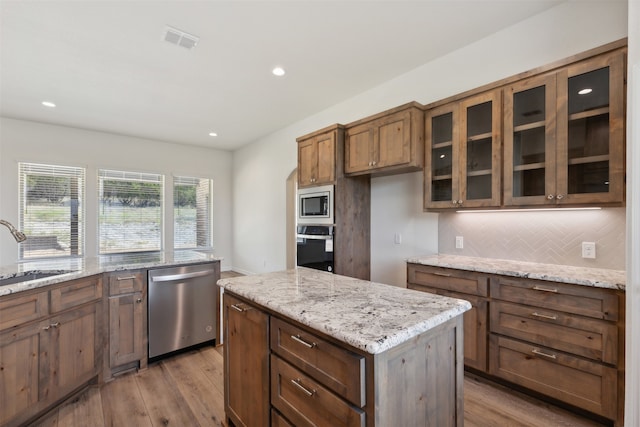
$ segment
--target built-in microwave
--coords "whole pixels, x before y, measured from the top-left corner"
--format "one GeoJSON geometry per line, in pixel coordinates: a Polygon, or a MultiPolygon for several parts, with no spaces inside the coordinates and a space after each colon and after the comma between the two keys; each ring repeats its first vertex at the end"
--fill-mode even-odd
{"type": "Polygon", "coordinates": [[[334,224],[334,185],[327,185],[301,189],[298,190],[298,211],[297,224],[334,224]]]}

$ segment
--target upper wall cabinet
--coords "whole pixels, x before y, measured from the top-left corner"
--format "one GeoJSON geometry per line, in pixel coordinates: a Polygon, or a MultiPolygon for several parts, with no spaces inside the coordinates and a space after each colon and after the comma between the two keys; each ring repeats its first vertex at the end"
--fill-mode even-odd
{"type": "Polygon", "coordinates": [[[387,174],[420,171],[423,167],[424,137],[423,112],[419,103],[410,103],[402,106],[350,124],[346,126],[345,149],[345,175],[380,174],[387,174]]]}
{"type": "Polygon", "coordinates": [[[425,209],[443,209],[473,207],[496,207],[500,205],[501,197],[500,189],[501,181],[501,119],[500,90],[495,90],[428,110],[425,119],[426,146],[425,153],[425,176],[424,195],[425,209]]]}
{"type": "Polygon", "coordinates": [[[343,129],[341,125],[335,125],[302,137],[297,138],[298,146],[298,187],[305,187],[330,184],[335,183],[336,177],[336,166],[342,158],[341,152],[343,145],[343,129]]]}
{"type": "Polygon", "coordinates": [[[504,126],[505,130],[504,151],[504,205],[554,205],[621,204],[624,200],[624,53],[618,52],[602,55],[562,68],[556,72],[515,83],[504,90],[504,126]]]}

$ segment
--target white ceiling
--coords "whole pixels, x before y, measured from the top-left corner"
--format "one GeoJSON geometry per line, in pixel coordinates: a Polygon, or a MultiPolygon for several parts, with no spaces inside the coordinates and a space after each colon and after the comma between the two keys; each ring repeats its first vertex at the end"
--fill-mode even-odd
{"type": "Polygon", "coordinates": [[[160,140],[232,150],[428,62],[562,2],[545,0],[339,1],[109,1],[0,0],[0,116],[18,118],[160,140]],[[201,37],[196,49],[187,50],[163,41],[166,24],[201,37]],[[282,65],[288,73],[279,79],[271,74],[272,67],[282,65]],[[41,106],[45,99],[58,105],[54,109],[41,106]],[[212,131],[219,133],[215,138],[207,135],[212,131]]]}

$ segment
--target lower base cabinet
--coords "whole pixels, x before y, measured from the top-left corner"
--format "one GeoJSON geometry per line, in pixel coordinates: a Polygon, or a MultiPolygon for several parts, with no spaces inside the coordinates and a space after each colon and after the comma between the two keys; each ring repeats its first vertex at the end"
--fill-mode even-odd
{"type": "Polygon", "coordinates": [[[473,309],[465,314],[465,366],[492,378],[506,381],[527,391],[613,421],[616,426],[622,426],[624,417],[624,349],[625,293],[617,290],[467,271],[408,263],[408,288],[465,299],[471,302],[473,309]]]}
{"type": "Polygon", "coordinates": [[[464,421],[463,396],[462,316],[458,316],[388,350],[378,354],[371,354],[358,350],[276,313],[272,313],[225,290],[224,296],[225,366],[225,411],[229,426],[321,426],[344,427],[407,426],[462,426],[464,421]]]}
{"type": "Polygon", "coordinates": [[[14,325],[0,331],[0,425],[5,427],[22,425],[97,377],[102,365],[101,339],[102,317],[102,283],[98,275],[70,282],[66,285],[56,287],[50,290],[7,298],[0,301],[3,321],[14,325]],[[30,319],[35,311],[41,314],[39,318],[22,323],[20,317],[30,319]]]}
{"type": "Polygon", "coordinates": [[[252,427],[269,426],[270,405],[269,398],[269,319],[268,315],[255,307],[245,303],[225,292],[224,297],[224,328],[225,411],[230,425],[238,427],[252,427]]]}

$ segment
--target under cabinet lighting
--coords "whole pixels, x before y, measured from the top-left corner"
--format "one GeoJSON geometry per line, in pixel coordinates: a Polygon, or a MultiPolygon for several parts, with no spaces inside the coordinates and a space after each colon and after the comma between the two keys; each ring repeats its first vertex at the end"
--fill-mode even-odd
{"type": "Polygon", "coordinates": [[[506,209],[484,210],[457,210],[456,213],[490,213],[513,212],[529,212],[552,211],[556,212],[559,211],[578,211],[597,210],[601,210],[601,207],[576,207],[574,208],[538,208],[516,209],[506,209]]]}
{"type": "Polygon", "coordinates": [[[52,102],[48,101],[44,101],[43,100],[42,105],[47,107],[52,108],[56,107],[56,104],[52,102]]]}
{"type": "Polygon", "coordinates": [[[592,92],[592,89],[590,88],[586,88],[584,89],[583,89],[577,92],[579,93],[577,94],[584,95],[588,94],[592,92]]]}

